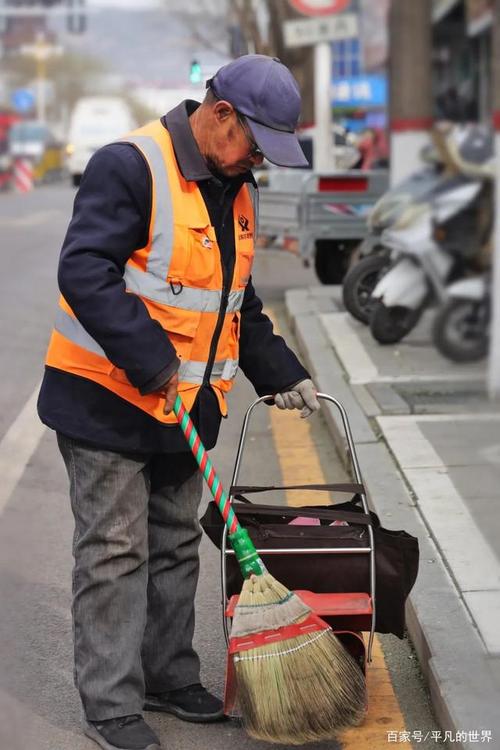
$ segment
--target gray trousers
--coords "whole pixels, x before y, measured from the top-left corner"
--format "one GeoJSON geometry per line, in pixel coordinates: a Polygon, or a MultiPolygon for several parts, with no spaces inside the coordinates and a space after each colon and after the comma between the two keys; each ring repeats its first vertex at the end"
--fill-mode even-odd
{"type": "Polygon", "coordinates": [[[145,692],[161,692],[176,689],[199,681],[199,659],[192,646],[194,626],[194,600],[199,571],[198,549],[201,535],[197,512],[202,492],[202,478],[190,453],[157,455],[125,454],[96,449],[58,434],[58,443],[69,476],[71,504],[75,520],[73,586],[73,622],[76,686],[80,694],[87,719],[97,721],[141,712],[145,692]]]}

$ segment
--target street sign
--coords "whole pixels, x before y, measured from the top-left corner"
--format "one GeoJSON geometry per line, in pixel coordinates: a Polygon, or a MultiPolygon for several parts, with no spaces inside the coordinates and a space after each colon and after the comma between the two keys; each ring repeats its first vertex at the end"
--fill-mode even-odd
{"type": "Polygon", "coordinates": [[[318,44],[318,43],[352,38],[358,36],[358,17],[354,14],[342,14],[319,18],[312,18],[296,20],[288,20],[283,23],[284,39],[286,47],[294,47],[318,44]]]}
{"type": "Polygon", "coordinates": [[[290,5],[299,12],[305,15],[312,16],[320,16],[334,13],[338,13],[346,9],[350,4],[351,0],[289,0],[290,5]]]}
{"type": "Polygon", "coordinates": [[[33,109],[35,102],[35,97],[33,92],[28,89],[16,89],[11,95],[11,103],[14,109],[19,112],[24,113],[28,112],[33,109]]]}
{"type": "Polygon", "coordinates": [[[387,103],[387,80],[385,76],[377,75],[367,75],[361,76],[338,78],[334,81],[332,88],[332,97],[334,106],[339,107],[355,108],[364,107],[384,107],[387,103]]]}

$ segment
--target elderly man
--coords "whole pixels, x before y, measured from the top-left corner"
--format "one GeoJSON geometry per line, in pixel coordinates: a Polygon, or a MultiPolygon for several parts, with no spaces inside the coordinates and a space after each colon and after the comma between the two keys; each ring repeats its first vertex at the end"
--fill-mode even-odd
{"type": "Polygon", "coordinates": [[[198,657],[192,646],[200,532],[198,511],[203,482],[171,409],[178,392],[191,413],[207,448],[215,445],[221,419],[227,412],[225,398],[239,366],[260,395],[272,393],[279,408],[301,408],[303,417],[320,407],[308,373],[272,327],[253,288],[251,277],[256,223],[256,186],[250,170],[265,158],[281,166],[303,166],[306,162],[294,133],[301,105],[297,83],[278,59],[249,54],[222,67],[208,83],[204,102],[185,101],[162,118],[97,151],[84,173],[61,254],[58,278],[62,294],[48,351],[38,410],[42,421],[55,430],[70,481],[71,506],[75,517],[73,591],[75,679],[83,704],[87,735],[105,750],[159,750],[159,740],[142,718],[141,710],[165,711],[192,722],[214,721],[223,718],[222,702],[200,684],[198,657]]]}

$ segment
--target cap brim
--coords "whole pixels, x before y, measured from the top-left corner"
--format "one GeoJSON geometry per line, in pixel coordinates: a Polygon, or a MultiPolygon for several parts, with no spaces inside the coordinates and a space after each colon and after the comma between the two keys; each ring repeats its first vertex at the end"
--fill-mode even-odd
{"type": "Polygon", "coordinates": [[[303,152],[298,140],[294,133],[277,130],[261,124],[246,116],[245,119],[258,146],[267,160],[276,165],[286,167],[305,167],[310,165],[303,152]]]}

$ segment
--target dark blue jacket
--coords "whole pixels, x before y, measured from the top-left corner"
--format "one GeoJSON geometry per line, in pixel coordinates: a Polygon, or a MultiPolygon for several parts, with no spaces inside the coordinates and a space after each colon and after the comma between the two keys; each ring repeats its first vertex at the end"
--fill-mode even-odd
{"type": "MultiPolygon", "coordinates": [[[[144,304],[138,297],[126,293],[123,277],[125,263],[134,251],[147,243],[151,205],[151,180],[148,168],[140,152],[130,144],[110,144],[94,154],[85,171],[75,201],[73,214],[61,252],[58,275],[60,289],[82,324],[104,350],[113,364],[126,370],[133,383],[144,393],[157,389],[177,370],[178,362],[174,348],[159,325],[151,319],[144,304]]],[[[38,404],[39,416],[45,424],[67,436],[105,449],[146,453],[183,451],[189,449],[178,426],[163,424],[91,380],[46,367],[38,404]]],[[[241,313],[240,342],[240,367],[260,395],[277,392],[309,375],[281,337],[276,335],[250,280],[245,292],[241,313]]],[[[234,265],[235,247],[233,220],[226,221],[242,181],[253,180],[251,173],[235,179],[220,178],[209,171],[192,134],[187,116],[198,106],[193,102],[183,102],[162,120],[171,135],[178,164],[184,178],[198,182],[221,248],[221,262],[231,271],[234,265]]],[[[221,419],[215,395],[208,384],[200,389],[192,414],[206,448],[215,446],[221,419]]]]}

